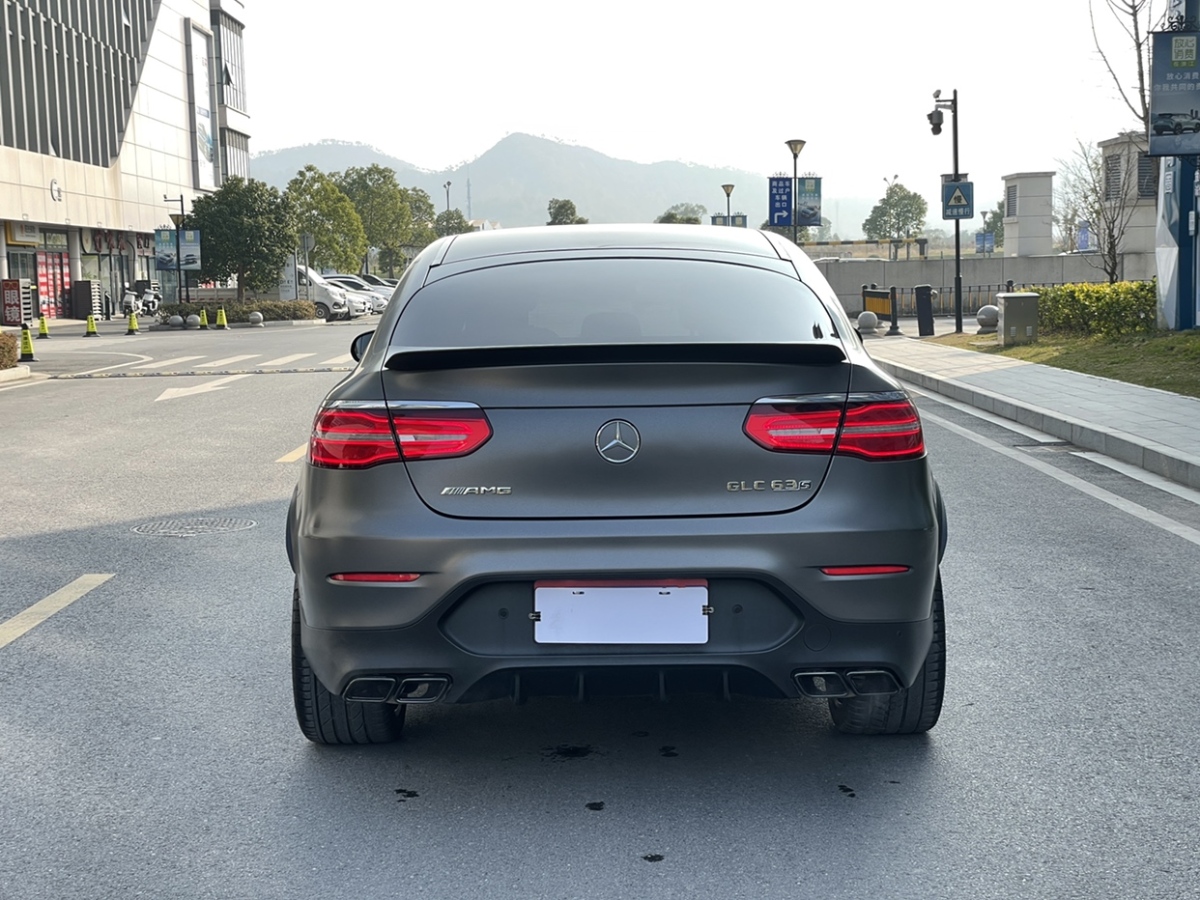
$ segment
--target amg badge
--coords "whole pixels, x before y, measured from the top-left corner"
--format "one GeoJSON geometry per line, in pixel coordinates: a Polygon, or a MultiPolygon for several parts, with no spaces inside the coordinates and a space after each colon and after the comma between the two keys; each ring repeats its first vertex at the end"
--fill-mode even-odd
{"type": "Polygon", "coordinates": [[[471,496],[494,495],[510,495],[512,490],[511,486],[446,486],[441,491],[441,495],[446,496],[471,496]]]}

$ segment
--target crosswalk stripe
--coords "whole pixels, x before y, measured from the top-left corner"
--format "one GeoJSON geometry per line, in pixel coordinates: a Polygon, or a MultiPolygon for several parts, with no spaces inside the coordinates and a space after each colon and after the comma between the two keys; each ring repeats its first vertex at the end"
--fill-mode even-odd
{"type": "Polygon", "coordinates": [[[262,367],[279,366],[315,355],[311,353],[301,353],[282,357],[264,362],[258,365],[262,367]]]}
{"type": "Polygon", "coordinates": [[[320,365],[338,365],[351,362],[353,361],[353,357],[349,353],[320,362],[320,365]]]}
{"type": "Polygon", "coordinates": [[[203,358],[202,354],[195,356],[183,356],[131,367],[136,370],[145,370],[163,368],[170,365],[182,363],[203,358]]]}
{"type": "Polygon", "coordinates": [[[197,364],[194,368],[215,368],[227,365],[244,360],[255,358],[259,354],[249,354],[230,357],[203,364],[197,364]]]}

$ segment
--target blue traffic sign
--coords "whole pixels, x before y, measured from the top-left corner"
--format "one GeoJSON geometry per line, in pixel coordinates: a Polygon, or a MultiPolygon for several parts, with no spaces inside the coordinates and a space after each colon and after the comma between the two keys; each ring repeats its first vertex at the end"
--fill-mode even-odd
{"type": "Polygon", "coordinates": [[[793,197],[792,193],[793,185],[791,177],[770,177],[769,182],[769,221],[771,226],[790,226],[792,222],[793,197]]]}
{"type": "Polygon", "coordinates": [[[970,219],[974,217],[973,198],[973,183],[968,181],[951,182],[943,182],[942,189],[943,212],[942,217],[947,220],[960,219],[970,219]]]}

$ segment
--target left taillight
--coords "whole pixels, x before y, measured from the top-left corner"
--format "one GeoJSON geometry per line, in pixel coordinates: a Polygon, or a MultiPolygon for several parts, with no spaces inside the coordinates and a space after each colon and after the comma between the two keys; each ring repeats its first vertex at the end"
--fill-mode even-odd
{"type": "Polygon", "coordinates": [[[315,418],[309,448],[309,463],[318,467],[342,469],[361,469],[388,462],[448,458],[468,455],[484,444],[492,435],[491,426],[482,409],[455,408],[451,410],[426,409],[412,410],[388,410],[385,406],[335,405],[320,410],[315,418]]]}
{"type": "Polygon", "coordinates": [[[310,464],[318,467],[340,469],[361,469],[387,462],[398,461],[401,457],[386,408],[346,408],[334,406],[319,410],[315,418],[310,440],[308,457],[310,464]]]}

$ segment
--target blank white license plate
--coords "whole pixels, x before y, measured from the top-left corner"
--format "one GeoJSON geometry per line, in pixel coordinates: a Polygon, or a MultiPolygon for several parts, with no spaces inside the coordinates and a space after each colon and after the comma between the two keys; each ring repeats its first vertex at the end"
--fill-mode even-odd
{"type": "Polygon", "coordinates": [[[536,581],[534,595],[534,640],[544,644],[704,644],[708,641],[707,582],[700,580],[681,581],[588,583],[536,581]]]}

